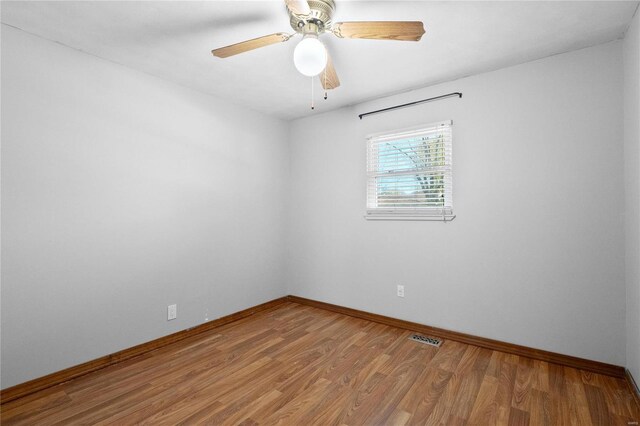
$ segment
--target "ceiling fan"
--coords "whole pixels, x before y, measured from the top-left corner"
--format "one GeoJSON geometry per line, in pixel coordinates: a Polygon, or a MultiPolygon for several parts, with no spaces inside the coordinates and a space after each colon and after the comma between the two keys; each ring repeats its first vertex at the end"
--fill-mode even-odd
{"type": "Polygon", "coordinates": [[[212,50],[212,54],[217,57],[225,58],[245,52],[277,43],[284,42],[299,34],[304,37],[294,49],[294,63],[299,72],[306,76],[312,77],[319,75],[322,86],[326,91],[337,88],[340,84],[338,77],[326,48],[318,38],[324,33],[329,32],[340,38],[351,38],[408,41],[419,41],[425,32],[422,21],[388,21],[332,22],[332,17],[335,10],[335,0],[285,0],[286,7],[290,17],[290,24],[295,32],[291,34],[281,33],[276,33],[249,40],[212,50]]]}

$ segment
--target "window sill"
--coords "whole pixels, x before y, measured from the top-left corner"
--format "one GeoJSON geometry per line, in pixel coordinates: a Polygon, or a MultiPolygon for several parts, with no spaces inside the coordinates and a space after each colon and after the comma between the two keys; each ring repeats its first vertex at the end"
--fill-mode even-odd
{"type": "Polygon", "coordinates": [[[456,215],[449,214],[443,215],[417,215],[413,216],[405,215],[386,215],[379,214],[375,215],[364,215],[365,220],[400,221],[429,221],[448,222],[453,221],[456,217],[456,215]]]}

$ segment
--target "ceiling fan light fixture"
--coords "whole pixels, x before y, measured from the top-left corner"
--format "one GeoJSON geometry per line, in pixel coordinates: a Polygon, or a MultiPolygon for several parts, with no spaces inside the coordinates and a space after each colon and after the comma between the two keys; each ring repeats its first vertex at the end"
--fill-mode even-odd
{"type": "Polygon", "coordinates": [[[318,75],[325,69],[327,62],[328,55],[325,47],[318,38],[317,34],[310,33],[305,35],[295,48],[293,57],[295,66],[300,73],[306,76],[311,77],[318,75]]]}
{"type": "Polygon", "coordinates": [[[317,76],[326,95],[326,91],[336,89],[341,85],[329,53],[318,37],[322,34],[331,34],[339,38],[406,41],[418,42],[425,33],[424,24],[420,21],[357,21],[333,22],[333,16],[336,6],[336,0],[284,0],[289,16],[289,22],[294,34],[279,32],[221,47],[211,51],[213,55],[219,58],[228,58],[242,53],[288,41],[297,35],[303,35],[302,39],[295,48],[293,58],[296,69],[302,74],[309,77],[317,76]]]}

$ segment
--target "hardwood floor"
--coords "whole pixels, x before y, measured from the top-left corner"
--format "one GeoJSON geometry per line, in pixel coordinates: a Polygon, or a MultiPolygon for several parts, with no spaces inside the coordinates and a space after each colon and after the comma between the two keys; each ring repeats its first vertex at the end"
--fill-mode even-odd
{"type": "Polygon", "coordinates": [[[527,425],[628,425],[640,421],[640,411],[624,380],[447,340],[439,349],[411,341],[408,331],[307,306],[286,303],[274,310],[260,313],[189,338],[155,351],[2,405],[0,417],[3,425],[134,424],[347,424],[527,425]]]}

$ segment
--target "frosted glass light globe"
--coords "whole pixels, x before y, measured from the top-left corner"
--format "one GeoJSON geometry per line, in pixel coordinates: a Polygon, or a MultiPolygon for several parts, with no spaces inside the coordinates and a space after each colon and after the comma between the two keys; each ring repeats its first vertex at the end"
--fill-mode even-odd
{"type": "Polygon", "coordinates": [[[304,75],[310,77],[318,75],[325,69],[327,61],[327,52],[323,44],[318,39],[316,35],[311,34],[307,35],[299,42],[294,51],[294,63],[298,71],[304,75]]]}

